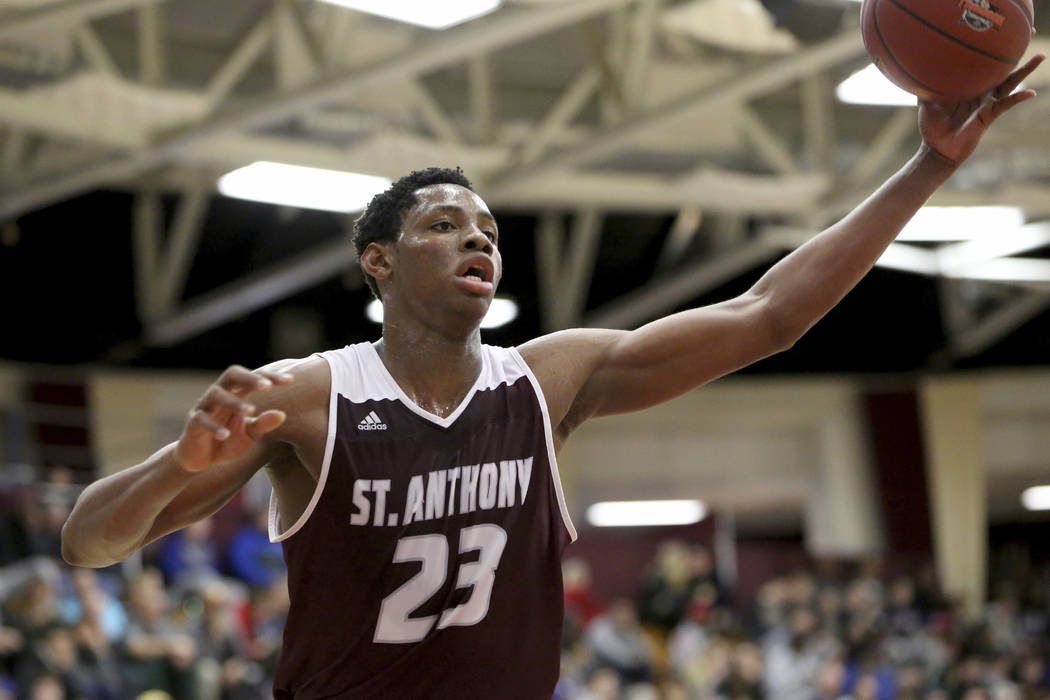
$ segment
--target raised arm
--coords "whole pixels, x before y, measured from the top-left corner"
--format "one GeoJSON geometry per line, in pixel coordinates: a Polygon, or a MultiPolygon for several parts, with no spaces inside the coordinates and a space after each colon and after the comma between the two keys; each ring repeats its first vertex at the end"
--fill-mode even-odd
{"type": "Polygon", "coordinates": [[[145,461],[93,483],[81,494],[62,530],[62,554],[68,563],[79,566],[99,567],[118,562],[158,537],[213,514],[237,492],[255,472],[272,460],[280,459],[302,420],[286,420],[290,413],[298,418],[310,408],[310,373],[275,366],[253,371],[235,365],[226,370],[191,409],[179,440],[159,450],[145,461]]]}
{"type": "Polygon", "coordinates": [[[911,217],[973,151],[987,127],[1002,113],[1036,94],[1029,89],[1010,94],[1044,58],[1038,55],[991,92],[969,102],[948,104],[919,102],[919,126],[924,141],[916,156],[851,213],[774,265],[748,292],[729,301],[668,316],[633,331],[574,330],[550,335],[523,346],[520,350],[543,383],[553,421],[562,436],[588,417],[637,410],[659,403],[793,345],[813,325],[849,292],[874,264],[911,217]]]}

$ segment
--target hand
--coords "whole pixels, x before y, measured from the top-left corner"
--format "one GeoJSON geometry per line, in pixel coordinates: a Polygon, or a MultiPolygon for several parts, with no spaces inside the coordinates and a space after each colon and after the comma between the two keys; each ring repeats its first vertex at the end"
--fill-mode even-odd
{"type": "Polygon", "coordinates": [[[954,103],[919,100],[919,127],[924,143],[956,167],[972,154],[985,131],[994,120],[1016,105],[1035,96],[1035,90],[1028,89],[1012,94],[1019,84],[1038,67],[1046,56],[1039,54],[1028,61],[1025,65],[1011,73],[1004,81],[990,91],[972,99],[954,103]]]}
{"type": "Polygon", "coordinates": [[[254,371],[236,365],[228,368],[208,390],[192,410],[176,447],[175,460],[185,471],[198,472],[216,464],[231,461],[244,455],[264,436],[281,425],[287,417],[281,410],[269,410],[255,417],[256,407],[243,398],[253,392],[266,392],[276,385],[287,385],[294,379],[290,374],[260,370],[254,371]]]}

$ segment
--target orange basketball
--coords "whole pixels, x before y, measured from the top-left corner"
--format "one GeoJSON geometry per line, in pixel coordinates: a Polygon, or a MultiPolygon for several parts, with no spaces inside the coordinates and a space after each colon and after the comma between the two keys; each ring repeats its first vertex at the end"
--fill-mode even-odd
{"type": "Polygon", "coordinates": [[[936,101],[958,101],[978,95],[997,85],[1011,72],[1023,55],[1033,32],[1034,12],[1032,0],[863,0],[861,22],[864,45],[879,70],[896,85],[924,99],[936,101]]]}

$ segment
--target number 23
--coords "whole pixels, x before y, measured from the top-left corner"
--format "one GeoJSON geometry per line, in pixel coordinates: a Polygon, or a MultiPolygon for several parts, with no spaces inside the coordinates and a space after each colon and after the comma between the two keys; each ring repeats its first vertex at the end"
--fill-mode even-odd
{"type": "MultiPolygon", "coordinates": [[[[448,541],[444,535],[433,534],[400,538],[393,556],[393,563],[419,561],[423,564],[420,572],[382,600],[374,638],[375,643],[411,643],[421,641],[434,626],[434,622],[438,615],[414,618],[408,616],[438,591],[445,582],[449,550],[448,541]]],[[[507,539],[507,532],[495,524],[482,524],[461,529],[459,537],[459,554],[479,550],[478,561],[459,565],[456,588],[464,588],[472,585],[473,589],[467,601],[442,612],[436,624],[436,630],[452,626],[470,626],[479,623],[487,614],[496,573],[507,539]]]]}

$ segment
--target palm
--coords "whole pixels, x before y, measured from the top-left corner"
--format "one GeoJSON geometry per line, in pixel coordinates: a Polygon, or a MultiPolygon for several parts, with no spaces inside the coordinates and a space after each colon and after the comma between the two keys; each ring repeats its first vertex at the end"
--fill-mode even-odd
{"type": "Polygon", "coordinates": [[[919,126],[924,143],[953,163],[959,164],[972,154],[985,131],[996,119],[1017,104],[1036,95],[1032,90],[1013,91],[1043,60],[1043,55],[1038,55],[1012,73],[1001,83],[990,91],[971,99],[958,102],[939,102],[919,101],[919,126]]]}

